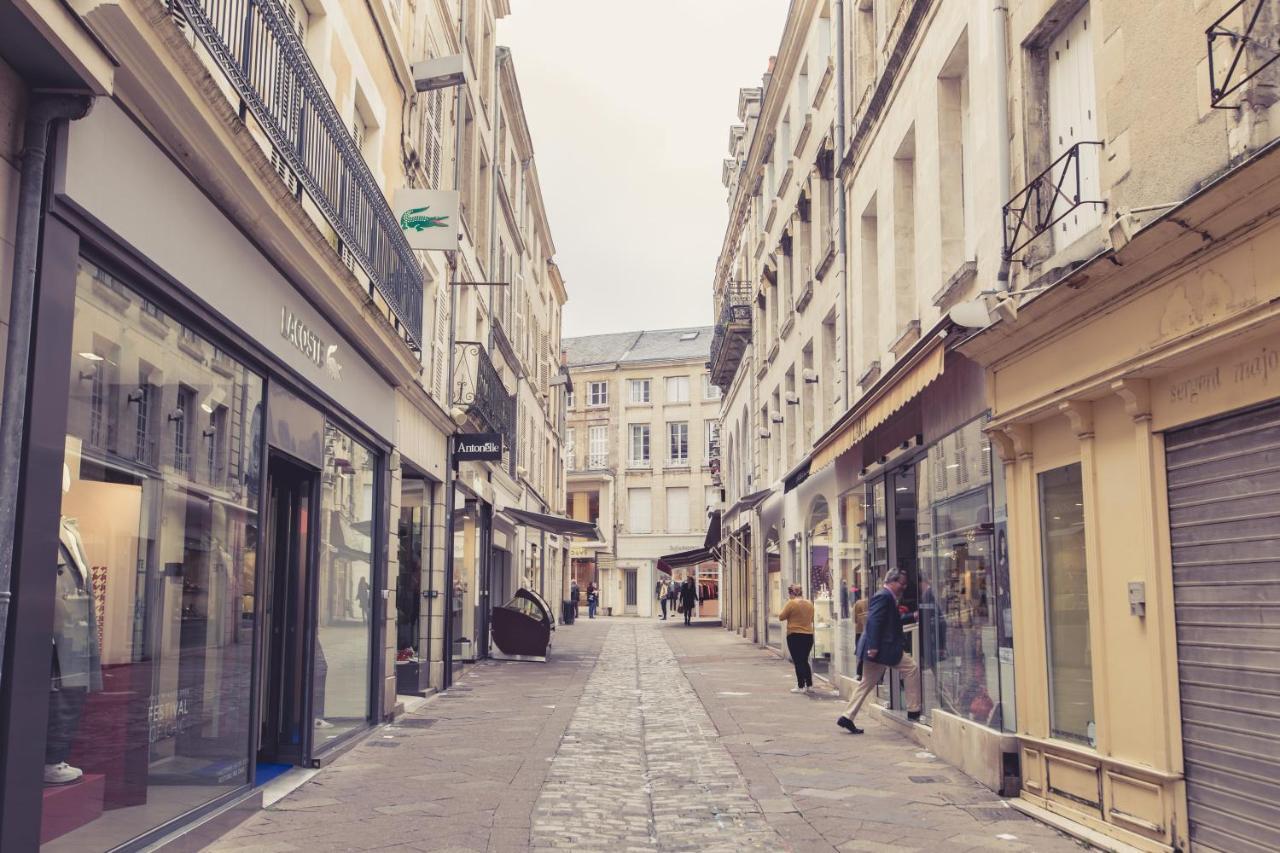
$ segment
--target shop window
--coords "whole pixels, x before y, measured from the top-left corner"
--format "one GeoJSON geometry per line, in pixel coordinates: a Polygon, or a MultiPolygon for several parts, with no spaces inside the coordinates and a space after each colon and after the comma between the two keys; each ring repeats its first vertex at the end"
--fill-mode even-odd
{"type": "Polygon", "coordinates": [[[1051,733],[1054,737],[1096,745],[1091,658],[1081,466],[1077,463],[1041,473],[1038,477],[1048,652],[1051,733]]]}
{"type": "Polygon", "coordinates": [[[110,849],[248,783],[256,566],[264,380],[228,355],[215,367],[190,358],[180,342],[209,345],[193,327],[186,338],[166,334],[171,322],[158,304],[138,297],[121,306],[105,289],[92,287],[97,268],[82,261],[78,272],[61,511],[56,568],[42,837],[68,849],[110,849]],[[215,485],[193,488],[186,468],[156,469],[154,443],[157,413],[168,408],[177,454],[190,453],[198,400],[216,394],[227,401],[221,416],[232,463],[215,485]]]}
{"type": "Polygon", "coordinates": [[[780,649],[783,641],[782,626],[776,617],[783,605],[783,584],[779,533],[776,528],[771,528],[766,537],[764,549],[764,557],[766,573],[766,643],[780,649]]]}
{"type": "Polygon", "coordinates": [[[374,549],[369,531],[373,528],[376,475],[373,452],[332,424],[326,422],[319,523],[321,542],[317,579],[318,601],[312,698],[316,750],[356,727],[363,727],[369,713],[371,649],[369,623],[373,613],[373,573],[374,549]]]}
{"type": "Polygon", "coordinates": [[[807,537],[807,554],[809,573],[809,593],[815,607],[815,627],[814,663],[815,671],[827,674],[834,656],[834,624],[837,620],[837,603],[832,587],[832,521],[828,505],[824,498],[818,497],[810,512],[807,537]]]}

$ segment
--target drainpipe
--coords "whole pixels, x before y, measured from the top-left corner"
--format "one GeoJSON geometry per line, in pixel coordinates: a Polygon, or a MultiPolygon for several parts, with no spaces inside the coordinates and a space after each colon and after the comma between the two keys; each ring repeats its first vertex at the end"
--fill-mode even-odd
{"type": "MultiPolygon", "coordinates": [[[[442,659],[443,667],[441,687],[447,689],[452,683],[453,649],[452,644],[453,622],[453,590],[454,586],[455,486],[454,448],[457,431],[455,427],[447,437],[444,486],[445,536],[444,550],[445,568],[444,586],[445,604],[443,615],[442,659]]],[[[453,407],[454,357],[457,314],[457,249],[448,253],[449,323],[445,399],[441,402],[452,420],[453,407]]],[[[462,113],[464,85],[455,88],[454,114],[455,122],[455,142],[453,180],[455,190],[460,190],[461,164],[464,123],[462,113]]],[[[459,51],[466,64],[465,20],[466,0],[460,0],[458,16],[459,51]]]]}
{"type": "MultiPolygon", "coordinates": [[[[847,202],[843,186],[838,186],[835,190],[837,226],[837,250],[840,261],[842,280],[839,298],[844,354],[842,403],[847,410],[852,404],[851,396],[852,384],[852,327],[849,314],[849,297],[850,279],[847,241],[846,206],[847,202]]],[[[836,87],[837,109],[835,124],[835,140],[836,148],[833,155],[833,180],[838,181],[838,168],[843,161],[846,145],[846,58],[844,44],[845,29],[843,0],[835,0],[834,11],[837,83],[836,87]]]]}
{"type": "Polygon", "coordinates": [[[8,338],[0,414],[0,482],[6,485],[0,492],[0,672],[4,661],[20,488],[13,488],[19,481],[24,444],[23,437],[27,408],[28,371],[33,333],[35,295],[44,209],[43,200],[49,137],[57,124],[86,117],[94,101],[90,95],[33,93],[26,114],[19,180],[8,338]]]}
{"type": "MultiPolygon", "coordinates": [[[[1009,141],[1009,114],[1010,105],[1009,92],[1007,40],[1008,0],[996,0],[993,9],[994,62],[996,69],[996,89],[994,101],[997,106],[996,123],[997,142],[996,149],[1000,205],[1004,205],[1011,198],[1011,185],[1009,141]]],[[[1010,262],[1004,255],[1005,228],[1002,208],[1000,213],[1001,257],[995,289],[999,291],[1008,291],[1010,287],[1009,277],[1010,262]]]]}

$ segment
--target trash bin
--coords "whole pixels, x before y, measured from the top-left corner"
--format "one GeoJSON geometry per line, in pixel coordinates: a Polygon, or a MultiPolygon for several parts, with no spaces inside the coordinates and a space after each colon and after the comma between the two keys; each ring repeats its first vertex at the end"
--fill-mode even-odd
{"type": "Polygon", "coordinates": [[[566,625],[574,623],[574,607],[573,602],[569,600],[562,601],[561,623],[566,625]]]}

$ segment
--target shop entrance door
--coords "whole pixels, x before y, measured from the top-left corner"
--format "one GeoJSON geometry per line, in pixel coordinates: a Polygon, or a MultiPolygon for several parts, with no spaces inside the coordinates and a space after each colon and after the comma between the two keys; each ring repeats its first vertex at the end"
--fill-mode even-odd
{"type": "Polygon", "coordinates": [[[260,663],[258,780],[263,782],[282,767],[305,761],[310,744],[308,717],[307,674],[308,598],[314,558],[312,520],[317,481],[316,471],[274,454],[270,459],[263,547],[264,565],[259,574],[263,632],[260,663]]]}

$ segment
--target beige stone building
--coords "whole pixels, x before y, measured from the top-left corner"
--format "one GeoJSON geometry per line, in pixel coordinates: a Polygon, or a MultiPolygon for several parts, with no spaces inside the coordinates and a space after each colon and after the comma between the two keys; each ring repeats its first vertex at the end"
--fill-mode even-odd
{"type": "Polygon", "coordinates": [[[583,591],[591,581],[600,584],[602,605],[616,615],[652,616],[658,611],[654,591],[661,577],[697,576],[703,592],[700,613],[711,616],[718,612],[719,572],[714,559],[667,567],[658,565],[662,557],[703,548],[710,513],[720,508],[721,493],[711,469],[718,456],[720,389],[710,380],[706,365],[713,330],[707,327],[691,328],[607,334],[565,339],[565,362],[575,387],[566,430],[569,514],[578,519],[596,521],[606,542],[575,544],[574,575],[583,591]]]}

